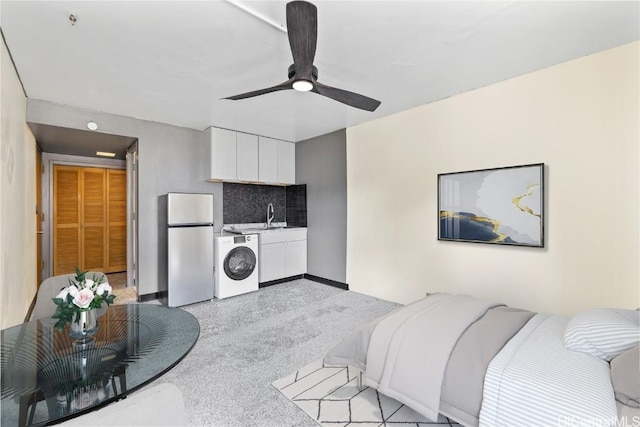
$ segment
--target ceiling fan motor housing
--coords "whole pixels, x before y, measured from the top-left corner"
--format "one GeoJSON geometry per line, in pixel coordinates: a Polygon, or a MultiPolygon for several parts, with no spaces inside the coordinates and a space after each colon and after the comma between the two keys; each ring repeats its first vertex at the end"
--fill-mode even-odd
{"type": "MultiPolygon", "coordinates": [[[[295,68],[294,64],[291,64],[288,68],[288,78],[291,79],[295,76],[295,68]]],[[[316,66],[312,66],[312,76],[315,82],[318,78],[318,70],[316,66]]]]}

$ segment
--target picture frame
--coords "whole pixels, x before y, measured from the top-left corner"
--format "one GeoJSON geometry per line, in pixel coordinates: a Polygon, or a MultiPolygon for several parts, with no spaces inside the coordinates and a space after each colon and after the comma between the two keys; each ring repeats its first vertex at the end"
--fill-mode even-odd
{"type": "Polygon", "coordinates": [[[532,164],[438,174],[438,240],[533,247],[544,248],[544,163],[532,164]]]}

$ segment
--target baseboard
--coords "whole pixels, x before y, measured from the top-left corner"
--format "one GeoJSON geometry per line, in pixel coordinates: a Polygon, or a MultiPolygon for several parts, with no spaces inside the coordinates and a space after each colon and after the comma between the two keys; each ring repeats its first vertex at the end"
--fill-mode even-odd
{"type": "Polygon", "coordinates": [[[160,292],[142,295],[138,295],[138,302],[146,302],[156,300],[160,300],[164,298],[166,299],[167,297],[167,291],[162,291],[164,292],[160,292]]]}
{"type": "Polygon", "coordinates": [[[345,290],[349,290],[348,284],[316,276],[308,274],[304,274],[304,278],[320,283],[330,286],[345,290]]]}
{"type": "Polygon", "coordinates": [[[304,275],[295,275],[297,276],[293,276],[275,280],[266,282],[259,283],[259,288],[261,288],[279,284],[295,280],[304,278],[304,275]]]}
{"type": "Polygon", "coordinates": [[[266,282],[259,283],[259,288],[262,288],[283,283],[303,278],[306,279],[330,286],[345,290],[348,290],[348,284],[324,278],[308,274],[305,274],[293,276],[266,282]]]}

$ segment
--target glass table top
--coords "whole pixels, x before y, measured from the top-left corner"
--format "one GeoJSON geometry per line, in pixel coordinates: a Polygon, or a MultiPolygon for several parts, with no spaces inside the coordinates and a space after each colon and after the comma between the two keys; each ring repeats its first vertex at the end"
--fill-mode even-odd
{"type": "Polygon", "coordinates": [[[62,333],[54,328],[55,319],[47,318],[24,323],[1,331],[1,413],[0,424],[10,426],[42,425],[76,416],[121,398],[159,377],[178,363],[191,350],[198,338],[200,329],[197,319],[191,314],[181,309],[149,304],[130,304],[126,305],[112,305],[98,313],[98,331],[91,341],[77,342],[69,337],[68,324],[62,333]]]}

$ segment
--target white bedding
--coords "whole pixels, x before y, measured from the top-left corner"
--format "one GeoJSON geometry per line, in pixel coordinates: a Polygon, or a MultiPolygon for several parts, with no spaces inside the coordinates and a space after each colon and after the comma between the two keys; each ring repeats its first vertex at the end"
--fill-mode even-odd
{"type": "Polygon", "coordinates": [[[569,317],[537,313],[505,346],[490,364],[485,377],[480,423],[480,427],[547,426],[608,426],[614,424],[617,415],[608,362],[583,353],[567,350],[564,346],[564,333],[569,317]]]}
{"type": "Polygon", "coordinates": [[[466,295],[436,294],[415,303],[381,320],[373,332],[368,348],[366,364],[366,382],[380,392],[409,406],[417,412],[432,420],[438,419],[441,388],[445,370],[452,350],[459,338],[470,325],[485,314],[487,310],[500,304],[482,301],[466,295]]]}

